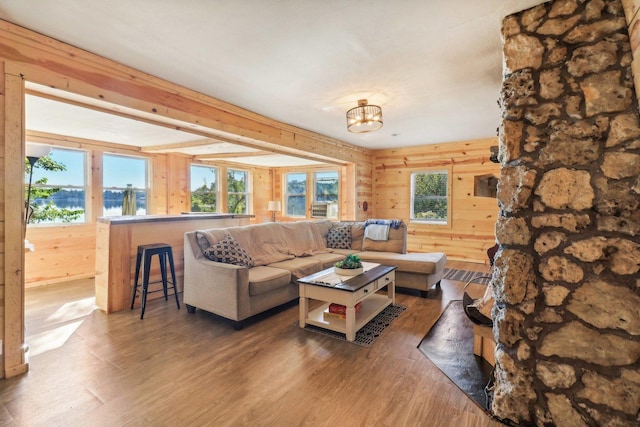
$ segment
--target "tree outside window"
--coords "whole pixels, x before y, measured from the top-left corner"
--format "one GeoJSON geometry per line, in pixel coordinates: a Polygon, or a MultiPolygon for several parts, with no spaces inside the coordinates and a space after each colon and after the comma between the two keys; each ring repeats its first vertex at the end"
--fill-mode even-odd
{"type": "Polygon", "coordinates": [[[227,213],[246,214],[248,213],[249,188],[248,181],[249,183],[249,173],[246,171],[228,169],[227,174],[227,192],[228,196],[227,213]]]}
{"type": "Polygon", "coordinates": [[[417,172],[411,173],[411,220],[444,225],[448,224],[449,212],[449,182],[448,184],[449,171],[439,171],[417,172]]]}
{"type": "Polygon", "coordinates": [[[124,193],[128,185],[131,185],[135,193],[136,209],[136,215],[144,215],[147,213],[148,171],[148,159],[128,156],[105,154],[103,158],[103,216],[117,216],[122,215],[122,209],[124,193]]]}
{"type": "MultiPolygon", "coordinates": [[[[34,166],[30,199],[30,204],[33,208],[33,212],[30,218],[30,223],[79,223],[87,221],[86,214],[86,156],[84,151],[56,148],[52,148],[50,154],[37,160],[34,166]]],[[[25,158],[25,200],[27,199],[28,179],[31,167],[29,163],[25,158]]]]}
{"type": "Polygon", "coordinates": [[[192,164],[190,168],[190,181],[191,203],[191,212],[218,212],[218,207],[217,203],[218,197],[218,168],[192,164]]]}
{"type": "Polygon", "coordinates": [[[286,175],[286,181],[285,201],[286,215],[293,217],[306,217],[306,191],[307,177],[306,173],[290,173],[286,175]]]}

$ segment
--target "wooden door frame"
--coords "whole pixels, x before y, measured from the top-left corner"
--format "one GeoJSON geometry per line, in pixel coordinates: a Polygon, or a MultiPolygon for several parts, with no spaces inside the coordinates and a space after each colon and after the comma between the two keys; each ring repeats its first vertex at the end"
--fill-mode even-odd
{"type": "Polygon", "coordinates": [[[3,343],[2,361],[4,378],[9,378],[28,371],[28,364],[25,359],[24,284],[24,266],[25,262],[24,249],[24,185],[11,185],[10,183],[23,183],[25,150],[24,141],[24,79],[22,75],[7,72],[5,68],[4,73],[4,183],[4,224],[5,228],[4,245],[4,290],[3,343]]]}

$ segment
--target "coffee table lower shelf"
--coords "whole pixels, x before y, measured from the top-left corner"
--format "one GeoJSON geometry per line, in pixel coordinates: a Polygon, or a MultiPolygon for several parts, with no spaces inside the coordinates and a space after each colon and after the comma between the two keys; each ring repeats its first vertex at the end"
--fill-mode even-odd
{"type": "MultiPolygon", "coordinates": [[[[354,332],[360,329],[388,306],[392,304],[392,299],[385,294],[374,294],[363,300],[360,311],[356,313],[355,326],[354,332]]],[[[330,304],[326,303],[313,310],[309,311],[306,323],[312,325],[337,332],[347,334],[346,319],[334,318],[325,319],[324,312],[327,311],[330,304]]]]}

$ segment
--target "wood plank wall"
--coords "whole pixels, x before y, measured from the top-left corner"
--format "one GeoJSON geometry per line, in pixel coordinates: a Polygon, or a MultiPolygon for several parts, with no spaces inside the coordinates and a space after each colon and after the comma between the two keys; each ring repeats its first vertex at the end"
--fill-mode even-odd
{"type": "Polygon", "coordinates": [[[498,211],[496,198],[474,196],[475,177],[490,174],[499,176],[499,165],[489,161],[490,146],[498,144],[497,138],[480,140],[423,146],[399,149],[379,150],[374,152],[373,212],[375,218],[400,218],[409,224],[408,250],[418,252],[438,251],[446,253],[449,259],[487,263],[486,250],[495,244],[494,229],[498,211]],[[449,227],[409,222],[410,212],[410,174],[415,171],[428,170],[435,168],[451,168],[451,223],[449,227]]]}
{"type": "MultiPolygon", "coordinates": [[[[7,148],[5,126],[5,107],[6,103],[5,88],[4,74],[4,64],[0,62],[0,71],[2,71],[2,76],[0,76],[0,177],[2,177],[2,182],[0,182],[0,336],[4,340],[5,332],[5,306],[6,280],[7,272],[5,268],[6,248],[5,250],[6,232],[5,207],[5,183],[7,180],[5,161],[6,159],[5,152],[7,148]]],[[[0,374],[4,376],[5,368],[5,359],[0,357],[0,374]]]]}

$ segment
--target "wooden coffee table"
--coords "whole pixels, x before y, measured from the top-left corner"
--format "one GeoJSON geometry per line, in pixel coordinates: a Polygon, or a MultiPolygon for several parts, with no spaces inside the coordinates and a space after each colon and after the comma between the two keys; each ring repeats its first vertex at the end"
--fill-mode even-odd
{"type": "Polygon", "coordinates": [[[395,302],[395,266],[389,266],[370,263],[363,263],[365,271],[357,276],[337,276],[331,268],[316,273],[298,280],[300,297],[299,310],[299,325],[302,329],[308,324],[345,334],[348,341],[354,341],[356,332],[385,308],[395,302]],[[346,306],[346,315],[344,319],[326,316],[324,313],[332,302],[346,306]],[[309,311],[309,299],[319,300],[326,303],[313,310],[309,311]],[[355,305],[362,301],[361,309],[356,313],[355,305]],[[387,294],[377,292],[387,286],[387,294]]]}

